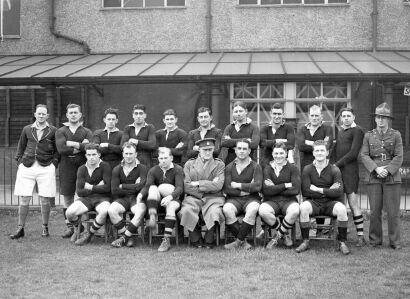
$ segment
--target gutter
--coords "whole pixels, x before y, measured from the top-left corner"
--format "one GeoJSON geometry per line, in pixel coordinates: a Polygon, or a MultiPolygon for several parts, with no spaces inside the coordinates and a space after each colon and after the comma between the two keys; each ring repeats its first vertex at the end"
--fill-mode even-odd
{"type": "Polygon", "coordinates": [[[84,54],[90,54],[90,48],[88,44],[83,40],[78,39],[59,33],[55,28],[56,19],[55,12],[55,0],[51,0],[51,5],[50,24],[50,30],[51,32],[55,37],[64,39],[70,41],[79,45],[83,48],[84,54]]]}
{"type": "Polygon", "coordinates": [[[211,47],[212,39],[211,33],[212,21],[212,0],[207,0],[207,12],[205,17],[206,19],[206,45],[207,53],[211,53],[212,51],[212,45],[211,47]]]}
{"type": "Polygon", "coordinates": [[[377,33],[378,19],[378,9],[377,0],[374,0],[372,1],[373,5],[373,9],[371,13],[372,21],[372,48],[373,52],[376,52],[377,50],[377,39],[378,31],[377,33]]]}

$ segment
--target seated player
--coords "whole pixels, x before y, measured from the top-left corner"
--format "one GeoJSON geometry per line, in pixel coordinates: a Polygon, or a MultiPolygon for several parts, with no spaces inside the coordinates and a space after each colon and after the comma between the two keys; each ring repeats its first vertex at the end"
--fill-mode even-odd
{"type": "Polygon", "coordinates": [[[250,244],[246,242],[246,238],[252,227],[255,223],[260,203],[260,199],[259,192],[262,186],[263,175],[261,166],[251,159],[250,154],[251,152],[250,141],[246,139],[242,139],[236,142],[235,152],[237,158],[225,167],[225,176],[224,191],[227,196],[225,205],[223,206],[223,210],[227,224],[229,229],[236,239],[232,242],[225,245],[225,249],[229,249],[242,248],[247,250],[253,248],[250,244]],[[241,224],[238,223],[237,214],[246,213],[241,224]]]}
{"type": "Polygon", "coordinates": [[[157,211],[160,205],[162,207],[166,210],[164,238],[158,250],[158,251],[163,252],[170,250],[170,238],[176,222],[176,213],[179,209],[181,205],[180,197],[183,192],[183,179],[184,175],[182,167],[173,163],[173,157],[169,148],[161,147],[158,150],[158,160],[159,164],[151,168],[148,172],[146,184],[137,196],[137,202],[140,202],[144,197],[148,195],[147,202],[148,211],[150,218],[147,226],[152,229],[156,227],[157,211]]]}
{"type": "Polygon", "coordinates": [[[184,167],[184,188],[187,195],[183,201],[180,213],[181,223],[188,231],[190,240],[194,247],[202,247],[202,238],[201,231],[198,226],[199,214],[201,211],[207,230],[204,236],[205,247],[211,249],[214,245],[215,222],[221,224],[224,220],[222,209],[225,199],[222,193],[222,189],[224,181],[224,174],[225,164],[219,159],[214,159],[213,154],[216,140],[213,138],[206,138],[195,142],[199,149],[199,154],[197,158],[188,160],[184,167]]]}
{"type": "MultiPolygon", "coordinates": [[[[111,169],[108,163],[101,160],[98,145],[90,143],[85,146],[85,155],[87,160],[85,164],[79,167],[77,172],[76,189],[76,194],[81,197],[72,203],[68,208],[66,213],[68,221],[78,230],[80,220],[79,216],[89,211],[96,211],[97,215],[92,224],[90,231],[85,233],[82,237],[75,241],[75,245],[83,245],[89,243],[99,228],[105,224],[111,199],[110,187],[111,181],[111,169]]],[[[76,232],[72,235],[75,236],[76,232]]]]}
{"type": "Polygon", "coordinates": [[[288,230],[292,228],[299,215],[299,205],[296,197],[300,191],[300,186],[301,182],[300,173],[296,166],[287,162],[287,146],[283,143],[276,143],[272,153],[273,159],[264,169],[263,193],[264,197],[263,202],[259,208],[259,214],[262,220],[270,227],[277,231],[276,236],[267,244],[266,248],[271,249],[277,245],[280,239],[284,239],[286,247],[291,247],[293,244],[292,239],[289,237],[288,230]],[[277,215],[285,215],[282,224],[278,220],[277,215]]]}
{"type": "Polygon", "coordinates": [[[123,144],[123,161],[113,169],[112,174],[111,187],[111,191],[115,201],[109,207],[108,212],[111,221],[115,228],[121,236],[110,244],[114,247],[121,247],[125,245],[131,248],[134,244],[133,234],[137,233],[138,227],[143,219],[147,209],[146,207],[146,203],[142,201],[137,202],[136,197],[145,184],[146,182],[147,170],[146,166],[141,164],[137,158],[136,146],[128,141],[123,144]],[[133,216],[127,228],[124,217],[123,219],[124,212],[131,211],[133,216]]]}
{"type": "Polygon", "coordinates": [[[346,255],[350,253],[349,249],[346,244],[348,219],[346,207],[342,202],[343,192],[343,185],[341,173],[337,166],[329,164],[327,157],[329,153],[327,142],[323,140],[316,140],[313,145],[313,151],[314,161],[303,169],[302,176],[302,194],[305,199],[300,205],[300,224],[303,241],[295,250],[299,253],[308,250],[310,247],[309,242],[310,216],[323,215],[332,217],[336,215],[338,223],[339,247],[340,251],[346,255]]]}

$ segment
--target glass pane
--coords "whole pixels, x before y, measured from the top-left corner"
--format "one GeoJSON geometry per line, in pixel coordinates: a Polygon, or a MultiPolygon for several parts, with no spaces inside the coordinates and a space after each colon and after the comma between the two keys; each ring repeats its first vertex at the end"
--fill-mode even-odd
{"type": "Polygon", "coordinates": [[[247,103],[248,115],[249,119],[250,118],[256,125],[257,123],[258,115],[257,117],[258,111],[258,104],[256,103],[247,103]]]}
{"type": "Polygon", "coordinates": [[[17,36],[20,35],[20,0],[16,0],[12,1],[3,1],[3,34],[6,35],[13,35],[17,36]]]}
{"type": "Polygon", "coordinates": [[[124,0],[124,7],[143,7],[143,0],[124,0]]]}
{"type": "Polygon", "coordinates": [[[263,98],[283,98],[283,84],[278,84],[270,83],[272,84],[266,83],[261,83],[260,86],[260,97],[263,98]]]}
{"type": "Polygon", "coordinates": [[[320,90],[321,88],[321,84],[319,83],[297,83],[296,86],[296,98],[315,98],[320,96],[321,94],[320,90]]]}
{"type": "Polygon", "coordinates": [[[302,2],[302,0],[283,0],[283,4],[301,4],[302,2]]]}
{"type": "Polygon", "coordinates": [[[330,4],[337,3],[349,3],[349,0],[328,0],[329,5],[330,4]]]}
{"type": "Polygon", "coordinates": [[[167,6],[185,6],[185,0],[168,0],[167,2],[167,6]]]}
{"type": "Polygon", "coordinates": [[[309,109],[312,104],[313,106],[313,103],[296,103],[296,118],[298,119],[297,124],[297,129],[299,129],[304,126],[309,122],[309,109]]]}
{"type": "Polygon", "coordinates": [[[104,0],[103,3],[103,7],[121,7],[121,0],[104,0]]]}
{"type": "Polygon", "coordinates": [[[327,98],[346,98],[348,97],[347,90],[347,82],[341,82],[343,83],[337,82],[324,82],[323,85],[323,96],[327,98]]]}
{"type": "Polygon", "coordinates": [[[271,103],[261,103],[260,106],[260,121],[259,125],[260,127],[269,123],[270,121],[270,113],[271,103]]]}
{"type": "Polygon", "coordinates": [[[261,5],[266,5],[277,4],[281,4],[281,0],[261,0],[261,5]]]}
{"type": "Polygon", "coordinates": [[[234,93],[233,98],[236,99],[256,98],[257,98],[257,83],[235,83],[234,86],[234,93]]]}
{"type": "Polygon", "coordinates": [[[307,4],[324,4],[325,1],[323,0],[305,0],[304,3],[307,4]]]}
{"type": "Polygon", "coordinates": [[[163,7],[164,5],[164,0],[145,0],[145,7],[163,7]]]}
{"type": "Polygon", "coordinates": [[[239,0],[239,5],[246,5],[253,4],[257,4],[257,0],[239,0]]]}

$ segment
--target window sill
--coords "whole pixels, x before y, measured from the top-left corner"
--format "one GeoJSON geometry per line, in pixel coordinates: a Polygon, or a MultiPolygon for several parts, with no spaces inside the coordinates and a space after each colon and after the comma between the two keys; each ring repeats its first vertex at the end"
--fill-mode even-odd
{"type": "Polygon", "coordinates": [[[146,8],[140,7],[123,7],[125,8],[117,7],[106,7],[100,8],[100,11],[111,11],[130,10],[182,10],[188,8],[185,6],[168,7],[164,7],[160,6],[158,7],[144,7],[146,8]]]}
{"type": "MultiPolygon", "coordinates": [[[[241,8],[239,9],[246,8],[276,8],[303,7],[347,7],[351,5],[350,3],[335,3],[333,4],[280,4],[260,5],[253,4],[247,5],[236,5],[236,8],[241,8]]],[[[406,4],[406,5],[410,5],[410,4],[406,4]]]]}
{"type": "Polygon", "coordinates": [[[19,35],[3,35],[3,39],[5,40],[6,39],[19,39],[22,37],[19,35]]]}

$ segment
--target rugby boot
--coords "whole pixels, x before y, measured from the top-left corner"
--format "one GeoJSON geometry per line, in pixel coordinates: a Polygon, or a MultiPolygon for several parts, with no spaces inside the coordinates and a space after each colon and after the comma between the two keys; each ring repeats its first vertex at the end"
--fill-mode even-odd
{"type": "Polygon", "coordinates": [[[136,241],[134,236],[130,236],[132,237],[128,238],[126,245],[126,246],[130,248],[133,247],[134,247],[136,241]]]}
{"type": "Polygon", "coordinates": [[[242,242],[242,244],[241,248],[245,250],[249,250],[252,249],[252,245],[250,244],[245,240],[240,242],[242,242]]]}
{"type": "Polygon", "coordinates": [[[126,240],[125,236],[120,236],[118,239],[114,240],[111,244],[112,247],[120,248],[124,246],[126,242],[126,240]]]}
{"type": "Polygon", "coordinates": [[[71,225],[67,225],[67,226],[62,235],[62,238],[71,238],[71,237],[74,233],[74,227],[71,225]]]}
{"type": "Polygon", "coordinates": [[[346,255],[350,254],[350,251],[348,247],[345,243],[346,242],[340,242],[339,245],[339,249],[342,253],[342,254],[346,255]]]}
{"type": "Polygon", "coordinates": [[[272,249],[276,247],[277,247],[280,237],[278,233],[276,236],[272,238],[266,246],[266,249],[272,249]]]}
{"type": "Polygon", "coordinates": [[[80,232],[78,232],[79,226],[74,226],[74,232],[70,238],[70,242],[74,242],[73,243],[77,240],[77,236],[79,238],[81,233],[84,231],[85,227],[81,224],[80,232]]]}
{"type": "Polygon", "coordinates": [[[159,252],[165,252],[169,250],[171,246],[170,243],[170,241],[169,237],[164,237],[162,242],[158,249],[159,252]]]}
{"type": "Polygon", "coordinates": [[[230,250],[234,249],[238,249],[238,248],[242,247],[243,243],[243,242],[238,239],[234,239],[236,240],[228,244],[224,245],[224,248],[230,250]]]}
{"type": "Polygon", "coordinates": [[[41,236],[44,237],[49,237],[49,234],[48,225],[43,225],[42,228],[42,232],[41,236]]]}
{"type": "Polygon", "coordinates": [[[402,248],[400,244],[391,244],[390,247],[395,250],[401,250],[402,248]]]}
{"type": "Polygon", "coordinates": [[[362,247],[366,245],[367,243],[363,235],[359,235],[361,236],[358,236],[358,241],[357,239],[356,247],[362,247]]]}
{"type": "Polygon", "coordinates": [[[10,238],[13,239],[18,239],[24,237],[25,233],[24,232],[24,227],[22,226],[18,226],[18,228],[16,232],[16,233],[10,235],[10,238]]]}
{"type": "Polygon", "coordinates": [[[303,242],[294,250],[298,253],[300,253],[306,251],[310,249],[309,240],[303,240],[303,242]]]}
{"type": "Polygon", "coordinates": [[[289,234],[285,234],[284,239],[284,243],[286,247],[292,247],[293,245],[293,241],[290,235],[289,234]]]}
{"type": "Polygon", "coordinates": [[[76,240],[74,244],[80,246],[87,244],[90,242],[93,236],[93,234],[87,231],[82,237],[76,240]]]}

